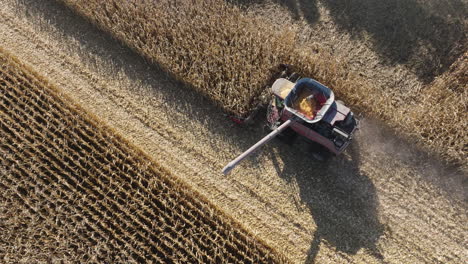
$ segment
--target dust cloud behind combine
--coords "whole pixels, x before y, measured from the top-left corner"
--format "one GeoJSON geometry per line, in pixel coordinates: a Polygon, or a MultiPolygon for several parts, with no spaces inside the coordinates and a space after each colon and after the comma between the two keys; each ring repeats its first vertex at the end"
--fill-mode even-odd
{"type": "Polygon", "coordinates": [[[370,118],[365,118],[360,122],[361,127],[357,137],[360,142],[364,142],[367,147],[365,151],[372,155],[387,155],[404,163],[420,171],[419,180],[427,181],[441,188],[446,196],[450,197],[456,200],[464,201],[468,201],[468,183],[466,170],[459,167],[448,164],[436,156],[428,153],[414,145],[414,142],[409,142],[408,139],[402,138],[393,130],[380,121],[370,118]]]}

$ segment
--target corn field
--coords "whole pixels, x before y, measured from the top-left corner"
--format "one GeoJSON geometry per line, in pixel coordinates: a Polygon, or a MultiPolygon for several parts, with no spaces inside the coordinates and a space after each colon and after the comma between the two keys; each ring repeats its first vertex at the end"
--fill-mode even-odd
{"type": "Polygon", "coordinates": [[[463,164],[467,157],[465,142],[468,138],[465,114],[467,109],[466,68],[468,64],[465,53],[452,67],[452,71],[462,72],[458,79],[442,76],[416,94],[402,92],[401,89],[379,89],[354,72],[350,72],[348,66],[328,52],[322,50],[319,44],[312,47],[304,46],[297,41],[295,29],[286,27],[280,30],[263,19],[252,14],[243,12],[240,8],[222,0],[166,1],[100,1],[60,0],[64,3],[86,17],[100,27],[170,74],[204,95],[226,112],[239,116],[247,116],[258,104],[262,103],[267,87],[277,70],[278,65],[282,63],[293,65],[295,70],[305,76],[314,78],[332,88],[337,96],[358,111],[384,121],[410,141],[419,143],[422,148],[435,153],[452,162],[463,164]]]}
{"type": "Polygon", "coordinates": [[[286,259],[258,240],[192,189],[180,181],[95,118],[80,107],[72,103],[52,85],[9,55],[0,50],[0,148],[2,157],[0,167],[2,174],[0,181],[0,213],[1,219],[0,258],[7,262],[66,261],[74,262],[137,263],[147,262],[160,263],[283,263],[286,259]]]}

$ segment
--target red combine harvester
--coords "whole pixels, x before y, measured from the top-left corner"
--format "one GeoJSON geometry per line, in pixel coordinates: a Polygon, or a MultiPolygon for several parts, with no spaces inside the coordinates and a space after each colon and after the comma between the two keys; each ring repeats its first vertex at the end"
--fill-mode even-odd
{"type": "Polygon", "coordinates": [[[341,101],[335,100],[334,94],[331,89],[312,79],[308,78],[299,79],[296,83],[298,76],[294,74],[287,78],[280,78],[275,81],[271,88],[273,97],[268,106],[267,113],[268,126],[272,131],[266,136],[246,151],[224,167],[223,172],[226,175],[240,162],[260,147],[278,135],[288,138],[293,138],[298,135],[302,136],[304,140],[313,146],[312,156],[317,159],[322,161],[332,154],[337,155],[343,152],[350,143],[356,130],[358,129],[358,122],[353,113],[341,101]]]}

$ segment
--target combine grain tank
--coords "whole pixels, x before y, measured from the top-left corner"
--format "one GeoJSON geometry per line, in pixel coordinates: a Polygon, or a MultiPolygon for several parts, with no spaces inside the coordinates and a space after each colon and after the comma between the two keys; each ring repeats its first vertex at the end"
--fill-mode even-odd
{"type": "Polygon", "coordinates": [[[298,135],[302,136],[305,141],[315,147],[311,155],[318,160],[323,160],[330,155],[337,155],[343,152],[350,143],[354,133],[358,127],[358,122],[349,108],[345,106],[342,102],[335,100],[334,94],[332,90],[315,80],[308,78],[303,78],[295,82],[295,78],[293,74],[290,78],[278,78],[271,87],[271,91],[273,95],[267,110],[267,117],[268,127],[272,130],[269,134],[224,167],[223,173],[227,174],[241,161],[263,145],[275,137],[281,134],[285,137],[293,138],[298,135]]]}

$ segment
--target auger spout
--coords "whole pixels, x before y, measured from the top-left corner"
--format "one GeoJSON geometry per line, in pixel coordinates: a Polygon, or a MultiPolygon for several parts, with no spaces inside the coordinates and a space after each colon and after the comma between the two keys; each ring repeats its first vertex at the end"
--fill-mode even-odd
{"type": "Polygon", "coordinates": [[[289,119],[277,128],[271,132],[243,153],[229,163],[224,167],[222,171],[224,175],[226,175],[230,173],[232,169],[233,169],[244,159],[254,152],[263,145],[267,143],[292,124],[293,120],[289,119]]]}

